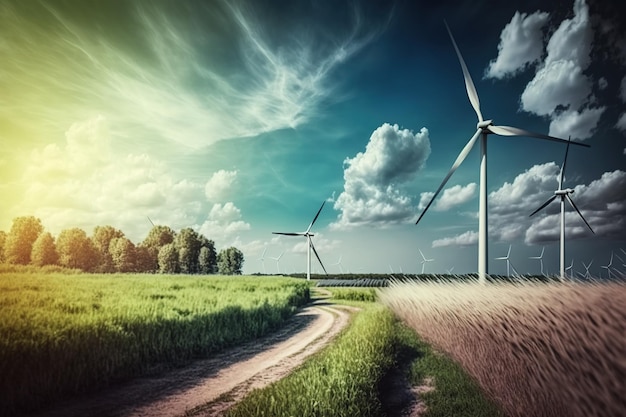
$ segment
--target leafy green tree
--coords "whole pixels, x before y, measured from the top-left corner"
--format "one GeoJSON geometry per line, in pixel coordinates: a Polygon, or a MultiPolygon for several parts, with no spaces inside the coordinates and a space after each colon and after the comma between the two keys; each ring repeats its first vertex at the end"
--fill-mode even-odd
{"type": "Polygon", "coordinates": [[[213,241],[209,241],[211,245],[206,245],[201,247],[200,250],[198,262],[199,269],[199,273],[204,274],[211,274],[217,272],[217,257],[213,241]]]}
{"type": "Polygon", "coordinates": [[[243,253],[235,247],[231,247],[226,249],[221,250],[217,257],[217,262],[219,273],[225,275],[233,275],[233,273],[240,276],[244,259],[243,253]]]}
{"type": "Polygon", "coordinates": [[[6,242],[7,235],[6,232],[2,231],[0,231],[0,263],[6,262],[5,261],[4,250],[6,242]]]}
{"type": "Polygon", "coordinates": [[[145,247],[140,244],[135,247],[135,272],[155,272],[153,259],[149,249],[145,247]]]}
{"type": "Polygon", "coordinates": [[[116,270],[110,251],[110,245],[112,240],[116,238],[121,238],[125,235],[122,231],[108,225],[106,226],[96,226],[91,239],[98,253],[98,264],[95,270],[98,272],[110,273],[116,270]]]}
{"type": "Polygon", "coordinates": [[[199,269],[198,266],[201,244],[200,235],[191,228],[183,228],[176,236],[174,242],[178,251],[180,272],[186,274],[192,274],[197,273],[199,269]]]}
{"type": "Polygon", "coordinates": [[[57,239],[57,251],[59,255],[59,261],[60,265],[70,268],[80,269],[84,271],[91,271],[97,264],[98,258],[98,254],[91,240],[82,229],[76,228],[62,230],[57,239]]]}
{"type": "Polygon", "coordinates": [[[116,237],[111,240],[110,245],[109,252],[111,256],[114,267],[117,272],[131,272],[135,270],[136,256],[136,251],[135,246],[132,241],[125,237],[116,237]]]}
{"type": "Polygon", "coordinates": [[[7,236],[5,244],[4,253],[5,258],[8,263],[25,265],[29,263],[33,245],[38,236],[43,232],[43,227],[41,221],[33,216],[24,216],[13,219],[12,226],[7,236]]]}
{"type": "Polygon", "coordinates": [[[174,243],[168,243],[160,248],[158,256],[159,271],[162,273],[177,273],[179,270],[178,266],[178,262],[179,256],[178,251],[174,243]]]}
{"type": "Polygon", "coordinates": [[[58,263],[58,256],[55,244],[54,239],[48,231],[40,234],[34,243],[32,248],[31,259],[31,263],[36,266],[55,265],[58,263]]]}
{"type": "Polygon", "coordinates": [[[146,265],[150,264],[149,269],[143,269],[147,272],[155,272],[161,269],[159,267],[158,257],[160,249],[165,245],[173,242],[176,234],[170,227],[161,225],[155,225],[150,231],[145,239],[139,246],[148,250],[149,258],[144,261],[146,265]]]}

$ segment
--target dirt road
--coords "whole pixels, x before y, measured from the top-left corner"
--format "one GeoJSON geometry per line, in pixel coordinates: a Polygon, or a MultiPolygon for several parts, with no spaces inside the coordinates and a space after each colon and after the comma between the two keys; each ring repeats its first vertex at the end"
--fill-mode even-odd
{"type": "Polygon", "coordinates": [[[219,415],[242,398],[253,389],[262,387],[285,376],[312,354],[332,340],[349,322],[349,312],[320,300],[292,317],[280,331],[264,338],[224,352],[209,359],[197,361],[184,368],[153,377],[140,378],[81,399],[61,404],[53,409],[32,415],[32,417],[111,416],[138,417],[142,416],[167,417],[184,415],[211,416],[219,415]]]}

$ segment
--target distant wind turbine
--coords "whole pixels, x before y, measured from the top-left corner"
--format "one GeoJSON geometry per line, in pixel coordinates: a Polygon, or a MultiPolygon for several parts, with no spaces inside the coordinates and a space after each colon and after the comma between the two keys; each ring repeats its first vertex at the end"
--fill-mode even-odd
{"type": "Polygon", "coordinates": [[[271,232],[274,234],[290,236],[304,236],[307,240],[307,280],[310,280],[311,270],[311,249],[312,249],[324,271],[327,274],[322,262],[313,244],[311,238],[315,235],[309,232],[317,219],[325,204],[326,200],[325,199],[320,208],[312,221],[306,231],[302,232],[271,232]]]}
{"type": "Polygon", "coordinates": [[[574,278],[575,276],[575,272],[573,271],[574,259],[572,259],[570,266],[566,267],[565,270],[568,271],[569,269],[569,276],[570,278],[574,278]]]}
{"type": "Polygon", "coordinates": [[[506,256],[500,257],[495,258],[495,260],[504,260],[506,261],[507,269],[507,276],[510,276],[510,268],[511,264],[510,263],[511,245],[509,245],[509,248],[506,256]]]}
{"type": "Polygon", "coordinates": [[[566,199],[576,211],[592,233],[596,234],[573,201],[570,196],[575,191],[570,188],[564,189],[562,188],[569,146],[569,144],[574,142],[568,141],[566,149],[564,161],[559,174],[558,188],[550,198],[529,216],[531,217],[548,205],[558,197],[560,197],[560,279],[565,281],[565,201],[566,199]]]}
{"type": "Polygon", "coordinates": [[[344,271],[343,270],[341,260],[342,262],[342,255],[340,255],[339,260],[335,263],[331,265],[335,266],[339,266],[341,273],[343,274],[344,271]]]}
{"type": "Polygon", "coordinates": [[[590,268],[593,263],[593,258],[589,263],[588,265],[581,261],[582,264],[585,270],[585,274],[582,276],[586,279],[591,279],[592,277],[589,271],[590,268]]]}
{"type": "Polygon", "coordinates": [[[284,250],[278,257],[271,257],[269,258],[276,261],[277,270],[277,273],[280,274],[279,261],[284,254],[284,250]]]}
{"type": "Polygon", "coordinates": [[[614,254],[612,250],[610,260],[608,264],[604,266],[605,265],[601,265],[601,269],[602,268],[607,270],[608,278],[609,279],[611,279],[611,272],[613,261],[614,254]]]}
{"type": "Polygon", "coordinates": [[[543,258],[545,247],[542,247],[541,255],[533,257],[529,257],[529,259],[536,259],[540,261],[540,266],[541,274],[545,276],[544,271],[543,258]]]}
{"type": "Polygon", "coordinates": [[[434,261],[434,259],[427,259],[419,248],[418,249],[418,250],[422,258],[422,262],[421,260],[422,267],[421,274],[424,274],[425,267],[425,263],[434,261]]]}
{"type": "Polygon", "coordinates": [[[149,221],[154,228],[155,225],[152,221],[149,216],[146,216],[149,221]]]}
{"type": "Polygon", "coordinates": [[[265,256],[267,249],[267,247],[264,247],[263,253],[259,259],[261,261],[263,269],[263,273],[266,274],[266,270],[264,260],[265,262],[265,256]]]}
{"type": "MultiPolygon", "coordinates": [[[[480,136],[481,140],[480,174],[479,189],[479,220],[478,249],[478,268],[479,282],[485,283],[488,270],[487,195],[487,138],[490,133],[502,136],[525,136],[565,143],[569,142],[562,139],[513,127],[493,125],[492,120],[484,120],[480,108],[479,98],[475,87],[464,60],[448,26],[446,22],[446,28],[451,39],[463,72],[467,94],[470,102],[478,118],[477,130],[464,147],[439,187],[423,210],[416,223],[417,225],[455,171],[465,159],[480,136]]],[[[572,142],[577,145],[588,147],[590,146],[585,144],[572,142]]]]}

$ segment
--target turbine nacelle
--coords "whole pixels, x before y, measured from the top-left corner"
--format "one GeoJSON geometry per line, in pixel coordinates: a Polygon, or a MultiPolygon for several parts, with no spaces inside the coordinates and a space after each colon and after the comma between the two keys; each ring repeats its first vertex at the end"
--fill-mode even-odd
{"type": "Polygon", "coordinates": [[[482,130],[485,131],[485,130],[489,133],[494,133],[490,131],[489,131],[488,127],[493,124],[493,120],[489,119],[491,120],[486,120],[478,122],[477,124],[477,128],[482,130]]]}
{"type": "Polygon", "coordinates": [[[565,189],[557,190],[553,193],[557,196],[565,196],[568,194],[572,194],[576,190],[569,188],[565,189]]]}

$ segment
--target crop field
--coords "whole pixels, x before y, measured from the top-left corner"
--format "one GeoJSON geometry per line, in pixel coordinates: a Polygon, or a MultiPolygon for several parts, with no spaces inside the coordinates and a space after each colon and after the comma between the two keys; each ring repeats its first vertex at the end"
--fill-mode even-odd
{"type": "Polygon", "coordinates": [[[0,415],[12,414],[18,410],[36,407],[68,394],[84,392],[126,378],[149,372],[158,364],[183,362],[194,357],[206,356],[221,349],[265,334],[281,325],[297,308],[309,300],[309,285],[301,280],[285,278],[220,277],[133,275],[84,275],[16,273],[2,273],[0,277],[0,415]]]}
{"type": "Polygon", "coordinates": [[[503,284],[456,283],[395,283],[381,291],[380,299],[429,343],[458,362],[503,409],[510,416],[623,416],[626,408],[626,285],[622,283],[534,283],[516,284],[503,284]]]}

